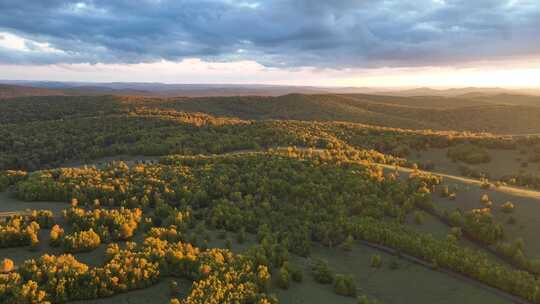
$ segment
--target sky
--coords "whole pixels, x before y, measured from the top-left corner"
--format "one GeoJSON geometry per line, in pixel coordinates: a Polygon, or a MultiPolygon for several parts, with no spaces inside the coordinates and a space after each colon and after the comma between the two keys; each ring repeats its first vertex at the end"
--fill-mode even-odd
{"type": "Polygon", "coordinates": [[[77,1],[55,0],[0,0],[0,79],[110,82],[119,81],[182,83],[255,83],[297,85],[374,87],[417,86],[447,87],[458,86],[540,87],[540,0],[288,0],[83,0],[77,1]]]}

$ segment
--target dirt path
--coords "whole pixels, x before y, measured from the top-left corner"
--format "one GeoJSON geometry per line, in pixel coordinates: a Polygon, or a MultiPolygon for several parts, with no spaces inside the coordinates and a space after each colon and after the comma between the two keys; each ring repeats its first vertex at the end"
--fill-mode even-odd
{"type": "MultiPolygon", "coordinates": [[[[518,196],[530,198],[540,199],[540,191],[538,191],[509,186],[501,186],[497,187],[491,187],[490,189],[494,191],[498,191],[507,193],[518,196]]],[[[421,171],[426,172],[443,177],[445,179],[462,182],[467,184],[478,185],[478,186],[482,185],[482,181],[476,179],[459,176],[443,173],[438,172],[421,170],[421,171]]],[[[390,170],[397,170],[404,173],[411,173],[415,170],[413,169],[399,166],[383,164],[379,163],[374,164],[390,170]]],[[[262,151],[250,150],[244,150],[240,151],[236,151],[223,154],[225,155],[230,154],[240,154],[247,153],[260,152],[262,151]]],[[[311,149],[314,151],[320,152],[324,150],[318,149],[311,149]]],[[[275,149],[287,149],[284,147],[278,147],[275,149]]],[[[309,148],[296,148],[302,150],[306,150],[309,148]]]]}
{"type": "MultiPolygon", "coordinates": [[[[524,197],[538,199],[540,200],[540,191],[532,190],[509,186],[500,186],[498,187],[491,187],[490,190],[503,192],[514,195],[524,197]]],[[[440,176],[446,179],[479,186],[482,185],[482,181],[476,179],[459,176],[443,173],[431,171],[419,170],[421,171],[430,173],[435,175],[440,176]]],[[[411,173],[415,170],[413,169],[399,166],[383,164],[379,163],[374,164],[390,170],[396,170],[403,173],[411,173]]],[[[237,151],[233,151],[220,154],[214,154],[217,156],[234,155],[238,155],[252,153],[263,153],[266,151],[256,150],[239,150],[237,151]]],[[[276,147],[272,149],[279,150],[284,149],[286,151],[287,147],[276,147]]],[[[320,152],[325,151],[320,149],[311,149],[315,152],[320,152]]],[[[307,150],[311,148],[303,148],[297,147],[297,149],[302,150],[307,150]]]]}
{"type": "Polygon", "coordinates": [[[27,213],[23,211],[20,212],[18,211],[7,211],[5,212],[0,212],[0,219],[9,217],[17,215],[23,215],[27,213]]]}
{"type": "MultiPolygon", "coordinates": [[[[540,199],[540,191],[526,189],[508,186],[491,187],[490,190],[498,191],[507,193],[518,196],[531,198],[540,199]]],[[[469,184],[478,185],[478,186],[482,185],[482,181],[475,179],[458,176],[442,173],[430,171],[423,171],[436,175],[440,176],[446,179],[451,180],[457,181],[469,184]]],[[[414,169],[407,168],[403,167],[397,167],[392,165],[380,164],[376,164],[383,167],[387,169],[396,170],[396,169],[400,172],[410,173],[414,171],[414,169]]]]}

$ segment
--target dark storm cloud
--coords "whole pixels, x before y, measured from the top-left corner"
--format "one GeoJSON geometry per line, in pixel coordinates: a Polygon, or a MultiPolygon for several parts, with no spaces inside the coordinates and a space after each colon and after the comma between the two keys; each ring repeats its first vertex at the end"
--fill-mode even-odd
{"type": "Polygon", "coordinates": [[[474,60],[538,54],[540,50],[540,3],[536,0],[523,1],[479,0],[472,1],[458,0],[377,1],[361,0],[293,0],[289,1],[277,0],[191,0],[83,0],[79,1],[41,0],[0,0],[0,31],[14,34],[39,43],[46,43],[61,52],[39,52],[39,45],[25,52],[0,47],[0,62],[22,64],[96,62],[113,63],[149,62],[162,59],[175,60],[191,57],[222,61],[243,59],[254,60],[269,66],[363,67],[441,65],[461,63],[474,60]]]}

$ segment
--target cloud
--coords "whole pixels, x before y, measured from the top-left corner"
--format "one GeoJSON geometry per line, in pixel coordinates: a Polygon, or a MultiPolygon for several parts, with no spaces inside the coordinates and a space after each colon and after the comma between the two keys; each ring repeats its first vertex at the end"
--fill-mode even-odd
{"type": "Polygon", "coordinates": [[[0,0],[0,33],[28,42],[25,47],[33,51],[2,47],[0,39],[0,64],[106,63],[141,63],[165,60],[178,61],[189,58],[223,62],[246,60],[255,61],[270,67],[331,67],[340,68],[363,67],[439,66],[463,64],[471,61],[530,56],[540,53],[540,4],[535,0],[419,0],[413,1],[391,0],[382,1],[368,0],[238,0],[82,0],[78,1],[44,0],[27,1],[13,0],[0,0]]]}

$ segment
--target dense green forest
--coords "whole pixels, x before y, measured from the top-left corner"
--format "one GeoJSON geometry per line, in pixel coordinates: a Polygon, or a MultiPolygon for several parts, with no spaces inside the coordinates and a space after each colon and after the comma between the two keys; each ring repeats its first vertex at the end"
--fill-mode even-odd
{"type": "Polygon", "coordinates": [[[141,98],[93,97],[48,97],[37,100],[33,97],[9,99],[0,103],[1,122],[0,135],[0,169],[20,169],[33,170],[47,166],[56,166],[68,160],[89,159],[121,154],[159,155],[174,154],[220,153],[244,149],[255,149],[284,146],[298,146],[330,149],[347,147],[365,149],[374,149],[380,152],[396,156],[406,156],[411,148],[444,147],[465,141],[473,141],[492,147],[514,147],[516,140],[484,134],[477,134],[455,132],[411,131],[344,122],[316,122],[281,120],[244,120],[232,118],[210,116],[202,113],[181,112],[162,109],[167,100],[149,100],[141,98]]]}

